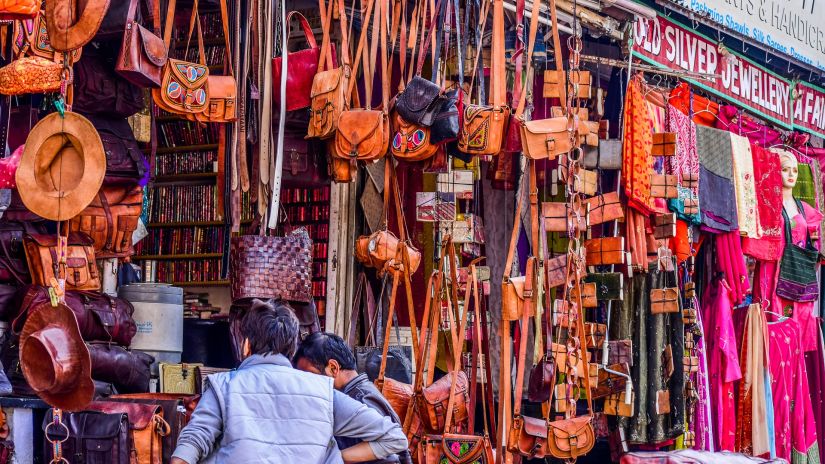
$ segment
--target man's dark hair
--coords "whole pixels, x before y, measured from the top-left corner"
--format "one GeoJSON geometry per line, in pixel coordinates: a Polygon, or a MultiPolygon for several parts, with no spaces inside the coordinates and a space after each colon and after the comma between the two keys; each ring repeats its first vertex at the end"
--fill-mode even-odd
{"type": "Polygon", "coordinates": [[[241,332],[244,337],[249,340],[251,354],[265,355],[270,354],[282,354],[288,358],[292,357],[296,350],[299,333],[299,323],[290,306],[284,301],[276,301],[272,305],[255,299],[244,317],[241,332]]]}
{"type": "Polygon", "coordinates": [[[323,372],[329,360],[334,359],[340,365],[341,369],[348,370],[356,370],[356,360],[350,348],[340,336],[330,333],[315,332],[306,337],[300,345],[297,352],[294,357],[295,365],[301,358],[305,359],[318,370],[323,372]]]}

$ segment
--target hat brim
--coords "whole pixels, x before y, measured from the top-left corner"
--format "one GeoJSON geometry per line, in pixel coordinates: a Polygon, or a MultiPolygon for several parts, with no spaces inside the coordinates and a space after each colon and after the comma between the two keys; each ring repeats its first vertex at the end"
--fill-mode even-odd
{"type": "Polygon", "coordinates": [[[105,177],[106,167],[106,155],[100,136],[91,121],[76,113],[66,112],[63,118],[57,113],[50,114],[38,122],[28,135],[22,157],[16,173],[16,183],[18,192],[25,206],[34,213],[46,219],[57,221],[69,220],[85,209],[97,195],[105,177]],[[64,134],[76,140],[82,147],[84,166],[82,177],[75,183],[76,187],[59,195],[55,192],[45,191],[38,181],[35,166],[39,153],[52,136],[64,134]]]}
{"type": "Polygon", "coordinates": [[[57,324],[64,328],[69,337],[72,344],[72,350],[76,351],[80,363],[79,378],[75,380],[73,388],[66,392],[55,393],[48,391],[37,391],[38,396],[51,406],[69,411],[76,411],[83,410],[93,400],[94,390],[94,383],[91,376],[91,361],[88,349],[82,338],[75,315],[69,307],[62,303],[53,308],[49,302],[44,302],[31,309],[20,336],[20,365],[24,375],[28,381],[34,370],[44,368],[40,365],[33,365],[23,355],[23,347],[31,335],[51,324],[57,324]]]}

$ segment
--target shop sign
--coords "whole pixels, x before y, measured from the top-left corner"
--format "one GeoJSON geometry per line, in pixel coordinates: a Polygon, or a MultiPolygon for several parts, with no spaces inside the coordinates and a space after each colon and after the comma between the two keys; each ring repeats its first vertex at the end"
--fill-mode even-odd
{"type": "Polygon", "coordinates": [[[674,3],[690,11],[695,12],[726,29],[739,34],[778,52],[821,70],[825,70],[825,24],[821,23],[825,10],[825,2],[808,0],[675,0],[674,3]]]}
{"type": "Polygon", "coordinates": [[[675,70],[684,70],[696,73],[721,75],[714,80],[686,79],[686,80],[783,127],[790,129],[792,125],[790,98],[791,83],[787,80],[740,55],[728,50],[723,54],[715,42],[664,16],[660,16],[651,20],[638,20],[634,25],[634,38],[633,51],[635,55],[650,63],[675,70]]]}
{"type": "Polygon", "coordinates": [[[806,131],[821,137],[825,138],[825,90],[809,83],[801,82],[797,86],[793,101],[793,118],[794,128],[806,131]]]}

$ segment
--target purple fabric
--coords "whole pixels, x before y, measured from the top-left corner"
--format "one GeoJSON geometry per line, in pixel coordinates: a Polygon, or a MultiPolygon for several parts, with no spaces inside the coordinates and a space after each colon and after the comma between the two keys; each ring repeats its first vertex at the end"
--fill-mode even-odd
{"type": "Polygon", "coordinates": [[[775,130],[755,121],[740,111],[737,107],[730,105],[720,106],[716,128],[727,130],[736,134],[747,137],[752,143],[763,146],[769,147],[782,141],[782,134],[775,130]]]}
{"type": "Polygon", "coordinates": [[[704,165],[700,165],[699,188],[699,194],[700,210],[703,224],[713,229],[728,232],[735,229],[739,223],[736,209],[734,185],[731,179],[727,179],[713,173],[704,167],[704,165]]]}
{"type": "MultiPolygon", "coordinates": [[[[696,444],[695,449],[714,451],[715,449],[713,441],[713,427],[710,420],[711,416],[711,405],[710,396],[709,375],[707,366],[706,336],[701,336],[696,342],[696,352],[699,359],[699,366],[696,380],[696,384],[698,399],[695,411],[695,416],[691,424],[695,434],[696,444]]],[[[694,304],[697,309],[697,323],[699,327],[704,327],[701,308],[698,299],[694,298],[694,304]]]]}

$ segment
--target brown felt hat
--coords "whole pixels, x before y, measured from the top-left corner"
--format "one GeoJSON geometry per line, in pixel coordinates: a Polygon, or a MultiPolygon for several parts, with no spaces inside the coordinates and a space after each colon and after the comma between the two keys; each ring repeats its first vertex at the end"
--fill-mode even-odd
{"type": "Polygon", "coordinates": [[[82,339],[75,316],[69,307],[62,303],[53,308],[49,302],[44,302],[32,309],[22,330],[20,338],[20,365],[27,382],[38,395],[51,406],[69,411],[83,410],[93,400],[94,384],[91,375],[91,363],[89,351],[82,339]]]}
{"type": "Polygon", "coordinates": [[[65,112],[65,118],[56,113],[50,114],[36,124],[29,134],[16,176],[17,189],[24,204],[32,212],[46,219],[58,221],[69,220],[81,212],[96,197],[104,179],[106,168],[106,156],[100,136],[90,121],[77,113],[65,112]]]}

